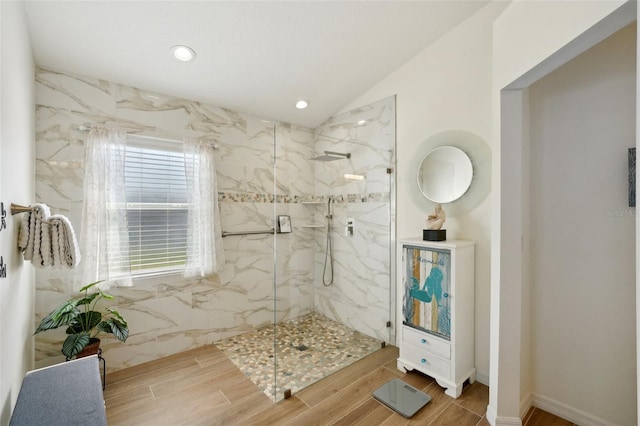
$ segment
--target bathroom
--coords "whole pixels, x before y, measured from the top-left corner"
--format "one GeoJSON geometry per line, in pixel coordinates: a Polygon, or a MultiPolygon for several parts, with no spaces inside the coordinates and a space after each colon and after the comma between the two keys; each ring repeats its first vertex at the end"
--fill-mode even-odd
{"type": "MultiPolygon", "coordinates": [[[[64,212],[77,227],[81,225],[83,198],[83,144],[87,136],[86,127],[103,123],[145,137],[171,139],[205,136],[215,143],[215,163],[225,265],[214,275],[199,279],[184,279],[180,273],[136,278],[134,287],[112,287],[109,292],[116,297],[118,310],[130,322],[130,336],[126,344],[107,338],[101,345],[107,356],[107,371],[114,371],[256,330],[316,313],[368,336],[370,349],[335,356],[354,361],[389,342],[390,300],[392,174],[386,173],[393,163],[395,140],[395,99],[391,97],[333,117],[316,129],[273,122],[238,112],[95,79],[41,69],[36,70],[36,194],[55,211],[64,212]],[[273,233],[279,215],[290,217],[291,232],[273,233]],[[325,151],[349,154],[347,158],[337,156],[314,162],[325,151]]],[[[36,272],[36,321],[70,296],[69,271],[42,268],[36,272]]],[[[43,333],[36,335],[36,366],[60,362],[60,333],[43,333]]],[[[317,327],[312,319],[304,342],[277,342],[283,346],[306,346],[308,356],[319,350],[309,337],[317,327]]],[[[279,360],[278,368],[296,371],[307,370],[279,360]]],[[[262,383],[268,394],[274,383],[262,383]]],[[[282,399],[281,387],[272,397],[282,399]]]]}
{"type": "MultiPolygon", "coordinates": [[[[356,313],[345,312],[339,303],[346,298],[338,287],[343,281],[337,280],[327,289],[320,287],[326,243],[322,220],[327,213],[328,195],[343,195],[342,189],[329,191],[320,168],[324,168],[352,194],[385,193],[360,181],[346,181],[343,173],[372,175],[372,171],[362,168],[357,146],[338,146],[343,134],[323,141],[315,128],[288,127],[211,105],[189,105],[179,113],[182,124],[191,110],[197,124],[203,121],[198,108],[213,110],[207,130],[220,140],[216,156],[252,155],[258,169],[264,170],[271,184],[264,188],[255,186],[256,175],[230,182],[221,177],[219,191],[243,194],[241,199],[220,200],[222,220],[228,220],[225,231],[270,229],[279,215],[290,215],[293,233],[224,237],[224,245],[229,247],[227,274],[216,280],[187,284],[183,282],[149,282],[138,288],[116,289],[119,305],[140,336],[132,335],[125,345],[113,342],[109,346],[108,366],[140,364],[156,356],[241,334],[261,324],[292,318],[311,309],[323,309],[371,334],[376,327],[385,336],[384,317],[359,325],[356,313]],[[289,164],[313,166],[314,175],[277,163],[275,172],[268,159],[275,147],[277,155],[296,157],[289,164]],[[351,158],[327,162],[310,162],[326,150],[352,154],[351,158]],[[252,140],[243,153],[231,153],[226,145],[232,142],[252,140]],[[251,193],[279,197],[276,203],[256,202],[245,197],[251,193]],[[213,318],[205,314],[221,306],[239,313],[213,318]],[[298,265],[308,265],[312,273],[298,274],[298,265]],[[248,253],[249,262],[240,263],[238,252],[248,253]],[[336,302],[317,299],[325,292],[336,302]],[[303,194],[311,199],[285,198],[303,194]],[[247,274],[242,273],[250,266],[256,266],[247,274]],[[272,254],[278,255],[275,269],[272,254]]],[[[475,359],[479,382],[492,383],[492,408],[503,417],[518,417],[518,407],[536,387],[518,378],[520,367],[526,372],[530,361],[510,362],[520,354],[519,337],[501,333],[528,311],[508,301],[500,302],[500,266],[506,267],[510,247],[500,247],[500,226],[508,220],[496,214],[496,207],[509,199],[501,194],[503,181],[517,181],[500,168],[509,165],[500,149],[498,91],[615,11],[619,5],[608,2],[593,2],[582,10],[555,2],[533,5],[526,2],[492,2],[365,93],[348,98],[342,111],[352,111],[387,100],[395,93],[397,142],[386,155],[395,156],[389,191],[390,242],[394,245],[394,226],[399,236],[419,235],[431,206],[415,197],[411,170],[422,153],[425,139],[446,129],[465,129],[482,137],[492,149],[492,194],[467,213],[447,216],[448,231],[476,242],[475,359]],[[516,53],[511,48],[520,28],[527,31],[516,53]],[[510,339],[498,347],[497,336],[510,339]]],[[[73,76],[35,67],[27,53],[11,62],[3,60],[3,80],[10,76],[21,93],[3,92],[2,199],[23,204],[42,199],[76,221],[79,213],[78,194],[82,185],[80,140],[86,136],[77,126],[102,120],[101,111],[131,124],[143,123],[140,133],[172,139],[199,135],[199,129],[181,133],[175,126],[173,112],[153,111],[163,100],[162,94],[142,92],[84,75],[73,76]],[[90,119],[78,114],[78,99],[93,105],[90,119]],[[74,96],[73,102],[54,92],[65,84],[74,96]],[[15,140],[35,141],[39,147],[16,146],[15,140]],[[130,117],[121,110],[130,101],[130,117]],[[68,146],[56,145],[56,140],[70,140],[68,146]],[[165,133],[146,128],[167,126],[165,133]],[[45,141],[52,151],[40,150],[45,141]],[[34,115],[33,100],[40,107],[34,115]],[[66,123],[58,131],[55,123],[66,123]]],[[[11,410],[24,372],[54,361],[54,335],[38,335],[35,352],[31,341],[33,322],[65,297],[67,277],[50,271],[36,281],[35,295],[31,295],[34,271],[5,256],[8,278],[21,285],[2,287],[3,324],[13,319],[13,307],[21,312],[15,335],[3,339],[3,420],[11,410]]],[[[369,203],[342,203],[331,202],[335,262],[339,262],[340,244],[355,242],[368,222],[359,220],[358,207],[367,212],[369,203]],[[354,219],[354,236],[345,237],[347,217],[354,219]]],[[[614,417],[594,409],[592,414],[621,424],[633,414],[634,403],[613,401],[611,396],[599,400],[628,417],[614,417]]],[[[6,29],[7,9],[3,6],[3,36],[7,30],[15,42],[9,45],[21,52],[30,52],[27,29],[6,29]]],[[[589,396],[577,401],[568,400],[569,391],[553,396],[559,403],[590,411],[595,406],[589,396]]],[[[375,176],[384,188],[383,161],[376,162],[375,176]]],[[[2,232],[3,254],[10,251],[9,232],[2,232]]],[[[590,376],[576,373],[570,382],[581,383],[590,376]]],[[[622,322],[621,332],[631,333],[632,320],[622,322]]],[[[352,287],[351,298],[363,297],[364,290],[352,287]]],[[[356,272],[363,275],[376,264],[372,262],[356,272]]],[[[569,324],[559,323],[560,329],[570,334],[569,324]]],[[[634,343],[623,339],[627,353],[634,343]]],[[[232,162],[216,164],[222,171],[232,162]]],[[[573,360],[562,360],[561,365],[574,365],[573,360]]],[[[606,385],[620,382],[611,376],[606,385]]],[[[342,266],[336,263],[336,279],[342,266]]],[[[518,230],[503,235],[520,235],[518,230]]],[[[16,224],[8,217],[9,228],[16,224]]],[[[330,125],[323,132],[336,130],[330,125]]]]}

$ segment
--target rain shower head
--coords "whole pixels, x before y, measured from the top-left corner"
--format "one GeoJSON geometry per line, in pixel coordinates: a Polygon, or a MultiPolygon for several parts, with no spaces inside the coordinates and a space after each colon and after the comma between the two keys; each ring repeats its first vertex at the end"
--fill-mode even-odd
{"type": "Polygon", "coordinates": [[[317,157],[311,158],[311,160],[320,161],[333,161],[343,159],[349,159],[351,155],[350,153],[342,153],[330,151],[324,151],[324,155],[319,156],[317,157]]]}

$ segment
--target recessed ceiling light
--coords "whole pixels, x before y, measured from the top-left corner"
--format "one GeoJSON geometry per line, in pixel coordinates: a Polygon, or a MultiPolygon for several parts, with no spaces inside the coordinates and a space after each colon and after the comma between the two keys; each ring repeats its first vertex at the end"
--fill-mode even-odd
{"type": "Polygon", "coordinates": [[[360,126],[364,125],[368,122],[367,121],[363,119],[364,120],[360,120],[356,123],[360,126]]]}
{"type": "Polygon", "coordinates": [[[295,105],[297,109],[304,109],[308,107],[309,103],[308,101],[304,100],[300,100],[296,102],[296,105],[295,105]]]}
{"type": "Polygon", "coordinates": [[[178,45],[171,48],[172,53],[177,60],[185,62],[193,61],[195,59],[196,55],[195,51],[191,48],[187,46],[182,45],[178,45]]]}

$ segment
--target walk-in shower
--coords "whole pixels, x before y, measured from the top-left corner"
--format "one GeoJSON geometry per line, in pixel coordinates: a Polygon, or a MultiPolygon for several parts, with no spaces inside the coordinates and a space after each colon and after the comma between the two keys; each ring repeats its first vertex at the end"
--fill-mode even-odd
{"type": "Polygon", "coordinates": [[[280,400],[378,350],[392,340],[392,328],[387,324],[393,324],[391,277],[393,253],[392,175],[395,140],[395,99],[389,98],[362,109],[336,116],[312,131],[282,124],[256,127],[256,139],[249,144],[222,148],[237,152],[237,164],[222,163],[229,171],[229,179],[224,181],[238,193],[224,194],[222,227],[228,229],[272,229],[278,218],[287,217],[291,225],[291,232],[225,237],[225,255],[229,265],[223,282],[218,283],[221,293],[230,294],[222,308],[235,316],[226,323],[211,321],[222,333],[214,342],[237,367],[274,401],[280,400]],[[264,152],[273,152],[273,164],[265,162],[264,152]],[[259,188],[262,194],[254,194],[252,188],[259,188]],[[271,146],[267,145],[267,137],[273,137],[271,146]],[[356,124],[366,119],[366,126],[356,124]]]}
{"type": "MultiPolygon", "coordinates": [[[[82,185],[61,167],[76,158],[85,135],[76,129],[85,123],[105,120],[115,125],[162,138],[188,139],[200,135],[216,139],[215,163],[216,175],[217,207],[225,261],[218,272],[205,277],[183,278],[180,273],[137,280],[135,287],[112,287],[121,311],[136,318],[135,344],[123,345],[115,339],[103,343],[108,358],[107,373],[210,344],[224,346],[225,356],[239,358],[236,367],[275,400],[283,399],[288,388],[292,393],[379,348],[382,342],[393,342],[393,315],[390,311],[393,231],[395,226],[393,177],[386,169],[394,170],[395,101],[392,97],[333,117],[312,129],[290,124],[265,121],[260,117],[200,103],[194,108],[167,110],[166,105],[146,105],[144,115],[135,109],[119,108],[117,112],[101,110],[100,105],[115,104],[120,99],[133,101],[155,94],[110,82],[115,89],[106,94],[97,85],[87,86],[87,78],[38,69],[36,85],[57,90],[38,90],[37,103],[55,114],[37,116],[36,158],[48,166],[36,183],[38,196],[62,202],[55,206],[80,223],[82,214],[82,185]],[[322,284],[328,232],[331,237],[332,285],[322,284]],[[79,99],[85,107],[67,115],[67,98],[79,99]],[[345,175],[361,176],[362,180],[353,180],[345,175]],[[331,219],[327,224],[329,197],[331,219]],[[64,142],[65,149],[54,148],[64,142]]],[[[59,303],[62,273],[41,271],[37,275],[37,318],[46,314],[43,307],[59,303]]],[[[35,364],[39,368],[59,361],[59,335],[43,336],[35,340],[35,364]]],[[[186,214],[185,205],[174,198],[184,188],[170,188],[166,202],[174,215],[186,214]]],[[[198,386],[212,386],[212,393],[221,377],[198,382],[198,386]]],[[[189,105],[193,102],[166,96],[167,102],[177,105],[189,105]]],[[[197,360],[204,367],[218,361],[218,357],[197,360]]],[[[247,396],[256,389],[237,389],[237,397],[247,396]]],[[[330,282],[329,257],[324,282],[330,282]]],[[[179,149],[179,144],[167,144],[167,150],[179,149]]],[[[181,233],[183,227],[163,231],[181,233]]]]}

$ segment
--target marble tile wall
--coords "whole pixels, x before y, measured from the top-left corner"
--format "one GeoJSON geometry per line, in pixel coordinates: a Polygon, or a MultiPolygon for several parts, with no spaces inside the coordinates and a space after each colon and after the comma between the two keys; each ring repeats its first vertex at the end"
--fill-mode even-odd
{"type": "MultiPolygon", "coordinates": [[[[217,144],[216,159],[222,226],[225,231],[267,229],[273,226],[274,207],[278,214],[290,214],[293,223],[307,221],[308,211],[296,203],[313,195],[313,181],[308,162],[312,152],[312,135],[309,129],[286,125],[275,126],[258,118],[217,107],[165,96],[105,81],[38,69],[36,76],[36,170],[37,176],[36,199],[49,205],[54,212],[68,215],[78,233],[81,227],[83,171],[83,142],[87,134],[78,129],[83,124],[102,123],[123,128],[133,133],[179,140],[187,137],[206,136],[217,144]],[[273,149],[276,136],[278,140],[275,175],[273,165],[273,149]],[[279,195],[274,204],[274,187],[279,195]]],[[[134,288],[112,288],[119,310],[129,320],[131,334],[126,344],[110,339],[102,342],[110,371],[208,343],[272,322],[275,311],[277,319],[288,319],[312,311],[314,234],[305,230],[274,237],[270,235],[231,236],[224,238],[226,265],[218,275],[205,280],[185,280],[178,276],[136,281],[134,288]],[[275,300],[273,288],[273,261],[274,243],[279,251],[277,293],[287,296],[275,300]]],[[[69,271],[37,269],[36,321],[70,296],[70,284],[74,278],[69,271]]],[[[39,366],[60,361],[59,353],[63,330],[36,335],[36,361],[39,366]]]]}
{"type": "MultiPolygon", "coordinates": [[[[149,92],[97,79],[69,75],[39,68],[36,75],[36,201],[48,204],[53,212],[68,215],[78,233],[81,227],[83,171],[83,142],[87,134],[78,129],[83,124],[101,123],[126,129],[132,133],[179,140],[187,137],[206,136],[217,144],[216,159],[222,228],[226,231],[267,229],[272,227],[274,214],[290,214],[294,232],[287,234],[234,236],[224,237],[226,265],[218,275],[202,280],[185,280],[179,276],[138,280],[132,288],[111,288],[119,309],[129,322],[131,334],[126,344],[107,338],[103,342],[108,369],[116,370],[209,343],[279,320],[290,319],[321,308],[347,324],[361,326],[363,332],[379,339],[381,333],[376,324],[384,316],[379,311],[384,303],[378,283],[385,280],[377,275],[371,280],[374,270],[389,264],[378,251],[378,243],[372,244],[388,223],[382,205],[388,205],[388,181],[378,166],[390,159],[391,153],[382,141],[389,130],[387,106],[369,107],[347,117],[339,116],[323,125],[318,137],[309,129],[283,124],[274,125],[261,119],[218,107],[149,92]],[[339,215],[354,214],[361,221],[357,249],[349,248],[356,240],[336,241],[335,246],[346,256],[336,268],[336,281],[345,278],[345,284],[326,290],[318,286],[319,253],[324,254],[321,229],[302,226],[322,219],[321,204],[305,204],[309,201],[326,201],[327,195],[334,195],[344,212],[339,215]],[[355,139],[353,152],[363,152],[350,164],[367,174],[367,183],[346,183],[335,176],[335,164],[309,162],[318,150],[343,148],[335,137],[355,139]],[[377,119],[376,124],[354,127],[346,122],[361,115],[377,119]],[[365,286],[372,293],[363,300],[358,296],[365,286]],[[347,304],[357,300],[356,310],[349,313],[347,304]],[[366,140],[370,136],[375,143],[367,152],[366,140]],[[371,282],[346,285],[363,277],[371,282]],[[356,261],[352,259],[355,252],[367,257],[356,261]],[[273,138],[277,139],[274,171],[273,138]],[[274,291],[274,249],[277,253],[274,291]],[[373,310],[363,308],[368,299],[373,310]],[[364,273],[363,266],[375,269],[364,273]],[[373,161],[362,162],[369,155],[373,161]]],[[[36,322],[70,295],[70,283],[74,278],[70,271],[43,269],[36,272],[36,322]]],[[[36,366],[42,366],[60,361],[59,351],[64,332],[60,330],[36,335],[36,366]]]]}
{"type": "MultiPolygon", "coordinates": [[[[352,111],[334,116],[315,130],[316,137],[314,148],[317,156],[325,150],[352,154],[349,159],[326,162],[314,162],[314,193],[319,196],[333,196],[331,234],[333,250],[334,282],[329,286],[323,285],[323,272],[325,263],[326,229],[316,230],[315,279],[314,310],[372,337],[389,342],[389,330],[385,323],[392,319],[390,314],[391,274],[392,197],[393,175],[386,172],[394,164],[395,136],[395,98],[391,97],[352,111]],[[355,225],[353,236],[345,235],[347,219],[353,219],[355,225]],[[356,174],[366,177],[361,182],[344,179],[344,174],[356,174]]],[[[315,207],[325,213],[327,205],[315,207]]]]}

